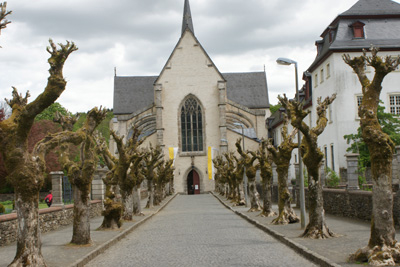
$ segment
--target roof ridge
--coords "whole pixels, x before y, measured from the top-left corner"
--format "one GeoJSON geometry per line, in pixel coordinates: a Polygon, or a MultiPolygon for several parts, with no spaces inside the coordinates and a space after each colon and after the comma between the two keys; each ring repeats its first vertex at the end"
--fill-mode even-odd
{"type": "Polygon", "coordinates": [[[352,7],[346,11],[340,14],[339,16],[364,15],[385,15],[400,14],[400,4],[391,0],[358,0],[352,7]]]}

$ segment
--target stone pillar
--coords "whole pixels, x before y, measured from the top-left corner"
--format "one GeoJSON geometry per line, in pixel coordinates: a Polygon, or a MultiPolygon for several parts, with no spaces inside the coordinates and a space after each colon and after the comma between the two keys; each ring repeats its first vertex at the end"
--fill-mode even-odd
{"type": "Polygon", "coordinates": [[[161,146],[163,149],[164,145],[163,138],[163,134],[164,128],[163,130],[162,115],[163,108],[162,103],[162,85],[160,84],[156,84],[155,87],[155,97],[156,117],[156,123],[157,141],[157,145],[161,146]]]}
{"type": "Polygon", "coordinates": [[[53,194],[52,206],[64,206],[63,199],[63,192],[62,181],[64,174],[62,171],[57,171],[59,172],[50,172],[52,184],[52,196],[53,194]]]}
{"type": "Polygon", "coordinates": [[[326,181],[325,166],[325,159],[322,159],[321,163],[320,164],[320,179],[322,187],[325,187],[326,185],[326,181]]]}
{"type": "Polygon", "coordinates": [[[105,178],[107,171],[108,173],[108,168],[105,167],[103,168],[98,167],[96,171],[95,170],[94,178],[92,182],[91,199],[94,200],[104,200],[105,194],[105,187],[104,183],[102,179],[105,178]]]}
{"type": "Polygon", "coordinates": [[[219,118],[220,138],[220,149],[221,153],[228,152],[227,130],[226,123],[226,82],[224,81],[218,81],[219,99],[219,118]]]}
{"type": "Polygon", "coordinates": [[[350,190],[357,190],[359,189],[358,180],[358,160],[359,154],[354,153],[350,153],[345,155],[347,163],[347,189],[350,190]]]}

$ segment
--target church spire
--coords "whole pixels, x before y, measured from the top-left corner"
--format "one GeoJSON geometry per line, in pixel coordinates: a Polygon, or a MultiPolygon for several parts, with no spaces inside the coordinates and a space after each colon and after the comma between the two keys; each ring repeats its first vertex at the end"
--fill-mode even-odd
{"type": "Polygon", "coordinates": [[[182,35],[183,35],[187,27],[194,35],[194,30],[193,25],[191,13],[190,9],[189,0],[185,0],[184,7],[183,21],[182,26],[182,35]]]}

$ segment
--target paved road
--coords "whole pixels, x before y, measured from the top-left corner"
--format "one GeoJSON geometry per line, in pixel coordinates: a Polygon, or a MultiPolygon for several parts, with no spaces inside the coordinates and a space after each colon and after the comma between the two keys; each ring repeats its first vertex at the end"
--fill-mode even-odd
{"type": "Polygon", "coordinates": [[[285,246],[222,206],[213,196],[208,194],[191,196],[179,195],[161,212],[104,253],[93,260],[87,266],[208,266],[316,266],[285,246]]]}

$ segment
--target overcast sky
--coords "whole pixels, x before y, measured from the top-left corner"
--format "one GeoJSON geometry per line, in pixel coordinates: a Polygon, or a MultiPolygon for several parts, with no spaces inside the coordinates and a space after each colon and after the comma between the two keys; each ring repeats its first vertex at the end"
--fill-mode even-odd
{"type": "MultiPolygon", "coordinates": [[[[31,92],[30,102],[42,92],[47,82],[48,70],[46,46],[50,37],[56,42],[74,41],[80,49],[71,55],[64,68],[64,75],[68,82],[66,90],[58,100],[64,106],[72,112],[87,111],[93,107],[101,105],[111,109],[113,105],[113,79],[115,66],[119,76],[132,76],[159,75],[163,67],[180,37],[182,21],[184,0],[9,0],[6,7],[14,13],[7,18],[13,22],[0,34],[0,98],[11,98],[11,86],[16,86],[20,93],[31,92]]],[[[265,65],[269,91],[270,103],[277,104],[277,94],[287,93],[290,97],[294,97],[294,67],[280,66],[275,62],[278,57],[286,57],[298,61],[299,78],[313,61],[316,55],[315,42],[331,21],[339,14],[350,8],[358,0],[190,0],[195,34],[220,71],[229,72],[263,71],[265,65]]]]}

